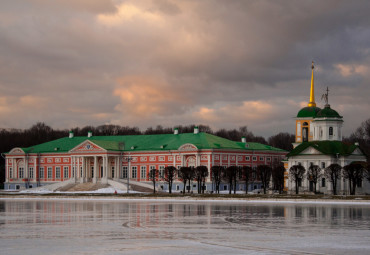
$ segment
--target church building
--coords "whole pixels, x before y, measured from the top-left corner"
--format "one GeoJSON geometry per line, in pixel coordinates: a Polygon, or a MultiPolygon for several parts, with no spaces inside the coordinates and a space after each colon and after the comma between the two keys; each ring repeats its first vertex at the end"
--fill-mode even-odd
{"type": "MultiPolygon", "coordinates": [[[[310,166],[315,165],[321,167],[321,173],[323,173],[325,168],[332,164],[336,163],[343,167],[353,162],[360,161],[366,161],[366,157],[360,149],[358,144],[347,144],[342,141],[342,134],[343,118],[336,110],[332,109],[329,103],[329,89],[322,97],[325,102],[324,108],[320,108],[316,106],[314,90],[314,66],[312,62],[312,71],[310,95],[310,99],[307,107],[302,108],[298,113],[296,118],[296,130],[294,148],[291,152],[287,154],[287,158],[284,162],[286,170],[285,189],[290,192],[295,192],[295,182],[289,178],[289,169],[294,165],[301,165],[306,169],[306,174],[310,166]]],[[[317,191],[323,193],[332,194],[333,190],[332,186],[328,179],[322,174],[320,180],[317,184],[317,191]]],[[[303,179],[298,182],[300,192],[314,192],[313,182],[308,179],[306,175],[303,179]]],[[[349,194],[349,185],[342,175],[337,188],[337,194],[349,194]]],[[[360,182],[356,193],[361,194],[370,193],[370,184],[365,178],[360,182]]]]}

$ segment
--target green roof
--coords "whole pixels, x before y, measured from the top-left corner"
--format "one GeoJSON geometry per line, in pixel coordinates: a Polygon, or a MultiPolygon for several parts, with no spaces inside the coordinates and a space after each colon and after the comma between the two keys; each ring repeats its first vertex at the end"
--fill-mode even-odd
{"type": "Polygon", "coordinates": [[[210,134],[201,132],[197,134],[192,133],[174,134],[137,135],[117,136],[93,136],[89,137],[83,136],[75,137],[71,138],[67,137],[22,149],[27,153],[56,153],[67,152],[84,142],[88,140],[106,150],[111,151],[158,151],[177,150],[181,145],[189,143],[194,145],[199,149],[220,149],[243,150],[260,150],[285,152],[284,150],[270,146],[257,143],[245,143],[233,141],[210,134]]]}
{"type": "Polygon", "coordinates": [[[312,118],[316,117],[316,115],[321,109],[318,107],[306,107],[302,108],[299,112],[298,111],[297,118],[312,117],[312,118]]]}
{"type": "Polygon", "coordinates": [[[327,104],[326,106],[325,104],[325,108],[321,110],[316,114],[316,118],[341,118],[343,117],[339,115],[338,112],[330,108],[330,105],[327,104]]]}
{"type": "Polygon", "coordinates": [[[335,155],[337,154],[342,156],[346,156],[352,154],[352,153],[358,146],[351,144],[352,145],[339,141],[313,141],[309,142],[304,142],[299,145],[293,149],[290,153],[287,154],[287,157],[295,156],[300,155],[304,155],[306,154],[301,154],[303,151],[310,147],[311,147],[326,155],[335,155]]]}

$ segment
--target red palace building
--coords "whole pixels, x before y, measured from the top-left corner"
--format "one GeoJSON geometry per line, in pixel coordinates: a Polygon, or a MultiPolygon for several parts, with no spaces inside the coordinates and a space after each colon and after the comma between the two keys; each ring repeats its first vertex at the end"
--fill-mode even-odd
{"type": "MultiPolygon", "coordinates": [[[[139,135],[113,136],[93,136],[90,131],[87,136],[75,137],[71,131],[69,137],[63,138],[26,148],[15,148],[5,154],[6,178],[4,185],[4,189],[27,189],[60,182],[71,183],[83,183],[87,182],[100,183],[120,182],[124,183],[128,180],[134,183],[151,184],[147,173],[152,169],[158,169],[161,177],[166,166],[174,166],[178,169],[182,166],[197,166],[204,165],[210,170],[212,166],[248,166],[255,167],[262,164],[269,165],[280,162],[286,155],[287,151],[258,143],[248,142],[243,137],[241,142],[232,141],[211,134],[200,132],[196,126],[193,133],[186,133],[180,134],[176,128],[173,134],[139,135]]],[[[175,180],[172,191],[182,190],[183,186],[182,182],[175,180]]],[[[206,191],[212,190],[212,181],[209,174],[206,185],[206,191]]],[[[259,189],[261,184],[257,182],[248,186],[248,190],[259,189]]],[[[159,186],[164,190],[168,190],[166,183],[160,181],[159,186]]],[[[239,183],[237,190],[246,190],[245,184],[239,183]]],[[[228,189],[227,184],[223,184],[221,190],[228,189]]],[[[196,185],[187,188],[196,190],[196,185]]]]}

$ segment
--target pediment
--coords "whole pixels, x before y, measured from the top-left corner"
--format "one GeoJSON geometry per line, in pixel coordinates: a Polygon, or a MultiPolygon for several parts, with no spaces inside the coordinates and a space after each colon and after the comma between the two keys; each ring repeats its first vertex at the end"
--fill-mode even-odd
{"type": "Polygon", "coordinates": [[[191,151],[198,150],[198,149],[195,145],[188,143],[182,145],[177,149],[180,151],[191,151]]]}
{"type": "Polygon", "coordinates": [[[8,153],[11,154],[17,154],[15,155],[25,154],[25,152],[20,148],[14,148],[8,153]]]}
{"type": "Polygon", "coordinates": [[[358,148],[356,148],[352,153],[352,154],[357,155],[363,155],[362,151],[358,148]]]}
{"type": "Polygon", "coordinates": [[[301,154],[310,154],[316,155],[320,155],[324,154],[322,153],[316,149],[310,146],[311,147],[306,148],[305,150],[300,153],[301,154]]]}
{"type": "Polygon", "coordinates": [[[94,153],[99,152],[105,152],[107,151],[103,148],[90,141],[84,141],[84,142],[80,144],[71,150],[69,151],[72,152],[94,153]]]}

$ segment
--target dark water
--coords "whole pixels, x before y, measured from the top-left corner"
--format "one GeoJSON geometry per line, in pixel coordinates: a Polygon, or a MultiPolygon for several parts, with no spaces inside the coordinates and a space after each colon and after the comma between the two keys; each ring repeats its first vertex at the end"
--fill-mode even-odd
{"type": "Polygon", "coordinates": [[[370,254],[370,205],[295,204],[204,202],[120,201],[110,200],[101,201],[95,200],[4,200],[0,200],[0,254],[370,254]]]}

